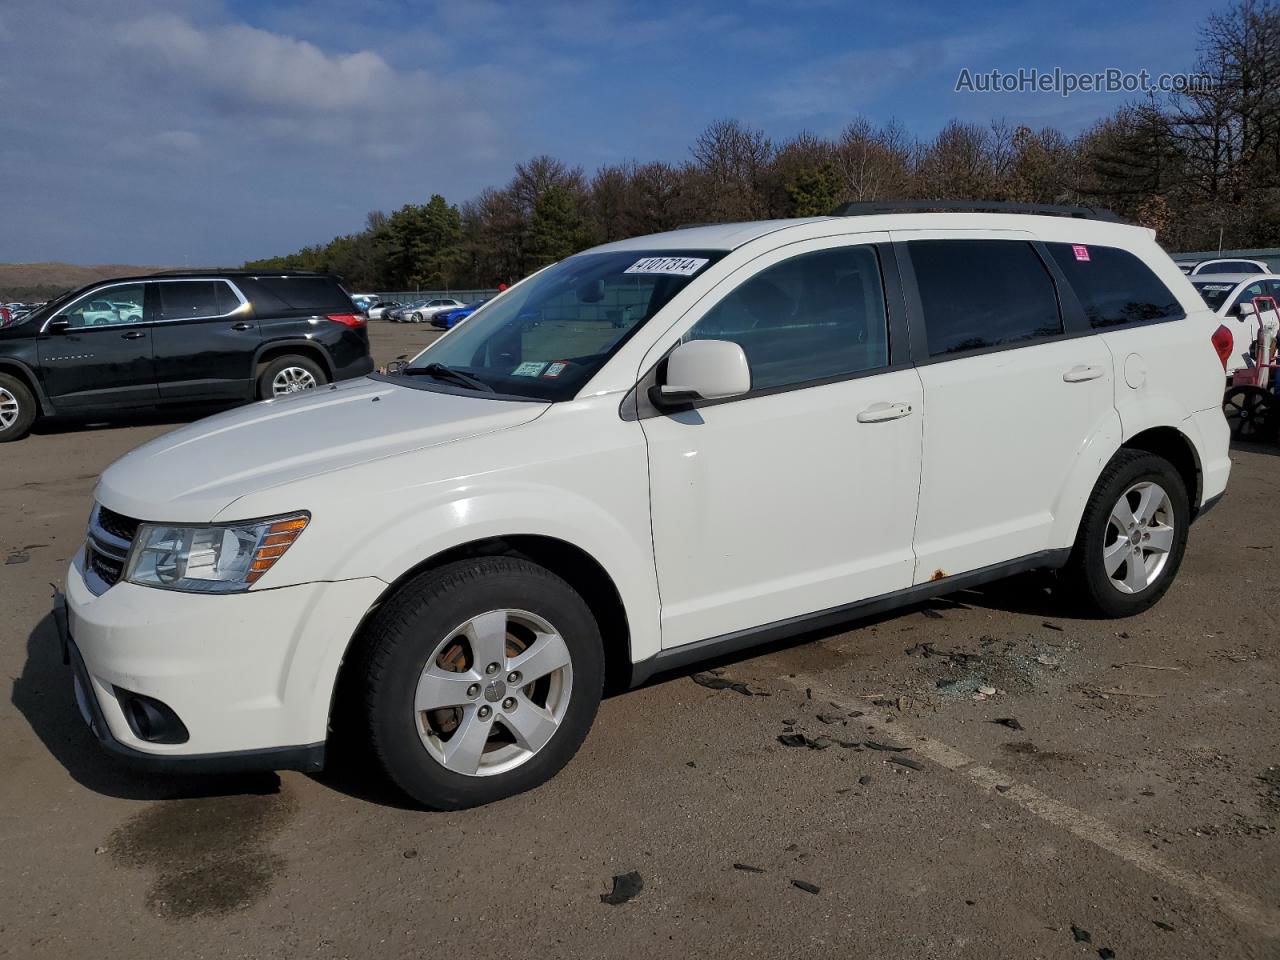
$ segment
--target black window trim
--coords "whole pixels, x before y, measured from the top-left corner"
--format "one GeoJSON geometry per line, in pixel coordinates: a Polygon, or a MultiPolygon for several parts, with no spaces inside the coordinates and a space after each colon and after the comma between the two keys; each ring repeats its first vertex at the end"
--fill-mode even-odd
{"type": "MultiPolygon", "coordinates": [[[[743,394],[726,398],[697,400],[661,410],[653,406],[648,397],[649,390],[665,376],[667,358],[684,340],[678,340],[667,349],[624,397],[620,405],[620,417],[626,421],[650,419],[704,408],[807,389],[909,369],[913,365],[908,344],[906,306],[893,243],[881,241],[859,241],[855,241],[793,254],[797,257],[853,247],[869,247],[875,255],[881,278],[887,317],[889,363],[883,366],[783,385],[753,389],[743,394]]],[[[704,316],[745,281],[785,261],[788,257],[750,273],[723,293],[703,312],[704,316]]],[[[766,256],[778,250],[772,250],[760,256],[766,256]]]]}

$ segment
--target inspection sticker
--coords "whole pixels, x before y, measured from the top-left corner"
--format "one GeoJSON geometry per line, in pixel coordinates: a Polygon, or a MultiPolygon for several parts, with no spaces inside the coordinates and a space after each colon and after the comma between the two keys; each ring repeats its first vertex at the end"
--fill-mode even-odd
{"type": "Polygon", "coordinates": [[[534,362],[530,361],[519,364],[512,372],[512,376],[521,376],[536,377],[540,375],[543,370],[547,365],[545,362],[534,362]]]}
{"type": "Polygon", "coordinates": [[[1077,244],[1072,246],[1076,260],[1086,262],[1090,261],[1090,255],[1087,246],[1077,244]]]}
{"type": "Polygon", "coordinates": [[[710,261],[705,258],[675,257],[651,257],[641,259],[625,270],[625,274],[658,274],[682,276],[691,276],[710,261]]]}
{"type": "Polygon", "coordinates": [[[569,364],[565,361],[556,361],[547,365],[545,372],[541,375],[548,378],[557,378],[569,364]]]}

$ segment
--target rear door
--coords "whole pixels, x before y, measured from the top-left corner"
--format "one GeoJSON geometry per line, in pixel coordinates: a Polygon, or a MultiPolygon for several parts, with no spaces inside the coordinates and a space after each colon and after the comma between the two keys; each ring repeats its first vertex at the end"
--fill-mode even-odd
{"type": "Polygon", "coordinates": [[[148,291],[154,284],[143,282],[110,284],[85,294],[43,324],[37,346],[46,393],[58,410],[114,409],[155,405],[157,398],[153,366],[153,305],[149,302],[148,291]],[[66,320],[65,329],[51,322],[55,320],[66,320]]]}
{"type": "Polygon", "coordinates": [[[943,231],[893,233],[911,309],[912,345],[925,392],[922,477],[914,543],[918,561],[914,582],[921,583],[1028,557],[1056,547],[1053,527],[1073,467],[1086,444],[1109,418],[1114,423],[1112,358],[1105,344],[1089,330],[1077,306],[1066,313],[1059,305],[1059,282],[1042,249],[1029,234],[1002,231],[999,236],[943,231]]]}
{"type": "Polygon", "coordinates": [[[255,352],[260,340],[258,323],[246,299],[232,283],[225,279],[157,281],[159,316],[154,329],[156,378],[161,401],[171,403],[244,400],[252,397],[255,352]]]}

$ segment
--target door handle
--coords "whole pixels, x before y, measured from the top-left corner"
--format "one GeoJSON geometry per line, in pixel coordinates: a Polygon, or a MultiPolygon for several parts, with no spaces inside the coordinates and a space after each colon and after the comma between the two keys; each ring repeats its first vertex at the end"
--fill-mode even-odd
{"type": "Polygon", "coordinates": [[[252,329],[252,324],[245,322],[238,322],[232,326],[232,329],[236,331],[247,331],[252,329]]]}
{"type": "Polygon", "coordinates": [[[901,402],[896,403],[884,402],[878,402],[858,413],[856,418],[859,423],[873,423],[894,420],[910,415],[912,408],[912,404],[901,402]]]}
{"type": "Polygon", "coordinates": [[[1102,377],[1105,373],[1104,367],[1098,366],[1076,365],[1064,373],[1062,377],[1064,382],[1072,383],[1089,381],[1102,377]]]}
{"type": "Polygon", "coordinates": [[[134,330],[121,334],[122,339],[131,340],[141,339],[144,335],[143,331],[134,330]]]}

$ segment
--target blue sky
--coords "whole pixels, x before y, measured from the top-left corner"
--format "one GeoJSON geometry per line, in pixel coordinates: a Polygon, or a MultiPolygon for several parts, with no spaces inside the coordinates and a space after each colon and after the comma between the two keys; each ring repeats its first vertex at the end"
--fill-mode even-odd
{"type": "Polygon", "coordinates": [[[733,116],[782,139],[805,129],[833,135],[860,114],[879,124],[896,118],[913,134],[930,137],[951,117],[982,123],[998,118],[1077,133],[1125,100],[1125,95],[983,94],[953,92],[960,68],[1185,71],[1193,65],[1199,23],[1216,6],[1178,0],[1044,4],[810,0],[515,2],[485,0],[6,0],[0,7],[0,261],[214,265],[283,252],[360,228],[367,210],[394,208],[439,191],[457,203],[509,178],[515,162],[545,151],[587,169],[626,159],[683,161],[693,138],[712,120],[733,116]]]}

